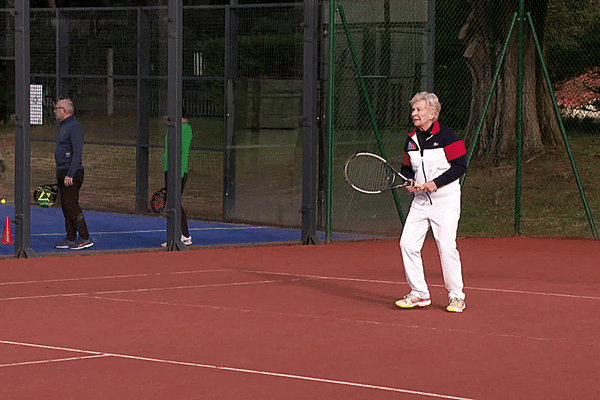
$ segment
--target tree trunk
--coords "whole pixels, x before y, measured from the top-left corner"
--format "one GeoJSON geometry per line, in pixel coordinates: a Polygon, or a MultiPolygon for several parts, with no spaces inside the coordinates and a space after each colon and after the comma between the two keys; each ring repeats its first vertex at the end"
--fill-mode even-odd
{"type": "MultiPolygon", "coordinates": [[[[465,55],[472,77],[472,96],[469,122],[466,133],[466,139],[469,144],[473,142],[483,110],[510,26],[514,11],[518,12],[518,0],[506,0],[502,3],[495,0],[469,0],[472,10],[460,33],[460,39],[467,44],[465,55]]],[[[477,155],[483,155],[496,166],[513,158],[516,152],[518,66],[518,19],[512,34],[504,63],[500,72],[497,86],[492,96],[476,148],[477,155]]],[[[529,24],[525,20],[523,110],[523,154],[526,159],[544,151],[544,145],[555,145],[561,136],[544,78],[542,74],[529,24]]],[[[526,12],[531,11],[538,37],[543,37],[543,28],[549,0],[526,0],[526,12]]]]}

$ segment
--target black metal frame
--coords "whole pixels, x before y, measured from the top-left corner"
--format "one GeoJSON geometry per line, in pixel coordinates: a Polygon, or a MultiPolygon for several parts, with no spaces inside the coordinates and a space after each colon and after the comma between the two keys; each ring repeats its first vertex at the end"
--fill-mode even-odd
{"type": "MultiPolygon", "coordinates": [[[[16,108],[15,188],[16,240],[15,252],[18,257],[32,257],[36,255],[30,247],[30,207],[29,203],[31,143],[29,114],[30,54],[30,13],[29,2],[25,0],[16,0],[15,16],[16,108]]],[[[319,125],[318,120],[319,34],[319,0],[306,0],[303,4],[305,12],[304,29],[303,120],[303,134],[302,243],[307,244],[321,243],[316,231],[318,213],[317,172],[319,125]]],[[[182,0],[169,0],[168,5],[168,147],[169,163],[168,167],[167,240],[169,250],[181,250],[186,248],[180,240],[181,206],[181,142],[183,47],[182,39],[183,9],[182,0]]],[[[230,5],[225,7],[226,12],[225,95],[225,113],[223,191],[223,219],[227,221],[233,218],[235,207],[236,158],[235,143],[235,79],[237,75],[237,9],[244,6],[238,5],[238,0],[231,0],[230,5]]],[[[138,103],[136,158],[137,165],[136,180],[136,212],[145,212],[148,193],[149,145],[149,105],[143,100],[148,98],[151,77],[148,67],[149,52],[148,39],[144,33],[149,24],[149,14],[143,8],[138,15],[138,74],[127,78],[137,79],[138,103]]],[[[74,77],[69,71],[68,57],[69,41],[65,10],[56,9],[56,18],[58,25],[56,32],[57,53],[56,62],[56,94],[57,100],[68,96],[68,78],[74,77]]]]}
{"type": "Polygon", "coordinates": [[[30,98],[30,16],[29,1],[23,0],[16,0],[15,17],[15,80],[16,89],[15,108],[15,124],[16,128],[15,135],[15,255],[19,258],[29,258],[36,256],[30,245],[30,212],[29,195],[31,175],[30,160],[30,110],[29,106],[30,98]]]}
{"type": "Polygon", "coordinates": [[[183,28],[183,0],[169,0],[168,7],[168,116],[167,124],[168,130],[167,145],[168,143],[167,202],[166,210],[167,218],[167,250],[185,250],[186,246],[180,241],[181,211],[181,163],[182,141],[182,96],[183,42],[182,38],[183,28]]]}
{"type": "Polygon", "coordinates": [[[230,0],[230,6],[226,7],[225,22],[225,52],[224,56],[225,74],[224,96],[225,102],[225,118],[224,141],[223,166],[223,220],[228,221],[232,219],[235,213],[236,185],[236,160],[237,156],[236,147],[236,139],[235,135],[236,129],[236,112],[235,91],[238,63],[238,24],[237,7],[233,7],[238,4],[238,0],[230,0]]]}
{"type": "Polygon", "coordinates": [[[317,110],[318,100],[318,73],[319,69],[318,60],[319,36],[319,11],[318,0],[305,0],[304,43],[303,96],[303,162],[302,169],[303,173],[302,206],[302,244],[320,244],[321,240],[316,234],[317,212],[317,163],[318,155],[317,151],[318,135],[318,115],[317,110]]]}

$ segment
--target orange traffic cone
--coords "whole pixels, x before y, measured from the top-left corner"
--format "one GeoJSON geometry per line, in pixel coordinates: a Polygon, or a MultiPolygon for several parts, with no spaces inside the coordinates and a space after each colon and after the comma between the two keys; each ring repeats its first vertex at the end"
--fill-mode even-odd
{"type": "Polygon", "coordinates": [[[2,239],[2,244],[14,244],[14,243],[11,230],[10,220],[8,216],[6,218],[3,236],[2,239]]]}

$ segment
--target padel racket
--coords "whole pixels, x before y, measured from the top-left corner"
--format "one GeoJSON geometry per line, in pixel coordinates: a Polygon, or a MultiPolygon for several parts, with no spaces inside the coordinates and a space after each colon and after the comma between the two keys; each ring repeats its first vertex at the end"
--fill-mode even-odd
{"type": "Polygon", "coordinates": [[[344,168],[344,176],[347,183],[354,189],[360,192],[368,194],[377,194],[401,187],[417,185],[414,181],[405,177],[388,163],[384,158],[372,153],[362,152],[351,156],[346,162],[344,168]]]}
{"type": "Polygon", "coordinates": [[[166,187],[162,187],[164,188],[159,189],[154,193],[149,201],[148,206],[148,210],[153,213],[160,214],[164,209],[166,205],[167,199],[167,191],[166,187]]]}
{"type": "Polygon", "coordinates": [[[45,207],[52,207],[56,201],[58,196],[58,183],[50,183],[48,184],[41,185],[34,189],[33,196],[34,201],[40,206],[45,207]]]}

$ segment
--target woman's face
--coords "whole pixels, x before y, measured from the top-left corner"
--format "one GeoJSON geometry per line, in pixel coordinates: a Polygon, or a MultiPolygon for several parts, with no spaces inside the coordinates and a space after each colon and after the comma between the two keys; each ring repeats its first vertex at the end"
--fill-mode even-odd
{"type": "Polygon", "coordinates": [[[422,131],[426,131],[435,121],[435,114],[429,107],[426,100],[421,100],[416,102],[412,106],[412,111],[411,115],[413,122],[414,126],[418,129],[422,131]]]}

